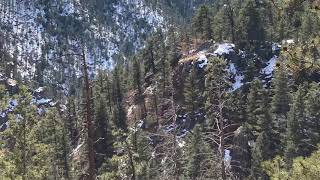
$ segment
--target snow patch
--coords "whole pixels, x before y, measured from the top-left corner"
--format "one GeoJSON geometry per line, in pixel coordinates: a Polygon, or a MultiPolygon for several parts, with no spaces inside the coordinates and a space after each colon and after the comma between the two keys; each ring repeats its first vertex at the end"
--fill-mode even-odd
{"type": "Polygon", "coordinates": [[[278,43],[273,43],[272,46],[272,50],[273,52],[277,51],[281,49],[281,45],[278,43]]]}
{"type": "Polygon", "coordinates": [[[35,90],[35,92],[40,93],[44,91],[44,87],[39,87],[39,88],[35,90]]]}
{"type": "Polygon", "coordinates": [[[234,78],[235,82],[232,85],[232,91],[234,91],[242,87],[243,83],[242,82],[244,78],[244,76],[240,74],[239,73],[236,68],[234,63],[230,63],[229,65],[229,69],[227,69],[227,71],[235,76],[234,78]]]}
{"type": "Polygon", "coordinates": [[[199,68],[204,68],[208,63],[208,59],[205,54],[201,54],[198,60],[199,64],[198,63],[199,68]]]}
{"type": "Polygon", "coordinates": [[[137,123],[137,127],[140,128],[144,125],[144,121],[142,120],[141,120],[137,123]]]}
{"type": "Polygon", "coordinates": [[[214,51],[215,56],[216,55],[221,55],[219,56],[223,55],[231,53],[229,52],[234,52],[234,49],[235,45],[231,43],[222,43],[224,44],[219,44],[218,49],[214,51]]]}
{"type": "Polygon", "coordinates": [[[183,141],[179,141],[178,139],[178,145],[181,149],[182,148],[186,145],[186,142],[182,140],[183,141]]]}
{"type": "Polygon", "coordinates": [[[57,104],[57,102],[51,102],[48,104],[52,107],[56,106],[57,104]]]}
{"type": "Polygon", "coordinates": [[[18,103],[17,100],[11,99],[9,102],[9,106],[10,104],[9,109],[10,110],[12,111],[17,105],[18,107],[18,103]]]}
{"type": "Polygon", "coordinates": [[[284,40],[283,39],[282,44],[294,44],[295,43],[294,39],[289,39],[288,40],[284,40]]]}
{"type": "Polygon", "coordinates": [[[225,161],[230,162],[232,157],[231,158],[231,154],[230,156],[231,151],[227,149],[225,151],[225,161]]]}
{"type": "Polygon", "coordinates": [[[242,87],[243,83],[242,82],[244,78],[244,76],[242,75],[236,75],[235,78],[235,83],[233,83],[232,88],[233,86],[233,91],[234,91],[242,87]]]}
{"type": "Polygon", "coordinates": [[[274,56],[267,62],[267,66],[261,70],[261,73],[267,75],[267,76],[271,76],[273,72],[276,65],[277,57],[278,56],[274,56]]]}
{"type": "Polygon", "coordinates": [[[41,98],[43,99],[36,100],[36,104],[39,105],[47,104],[51,102],[52,100],[53,99],[49,99],[41,98]]]}
{"type": "Polygon", "coordinates": [[[7,82],[8,85],[13,87],[17,85],[17,81],[12,79],[8,79],[7,82]]]}

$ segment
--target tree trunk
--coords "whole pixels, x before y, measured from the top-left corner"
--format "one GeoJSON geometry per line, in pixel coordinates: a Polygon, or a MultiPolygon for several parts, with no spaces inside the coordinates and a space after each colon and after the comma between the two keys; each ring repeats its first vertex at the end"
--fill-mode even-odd
{"type": "Polygon", "coordinates": [[[96,174],[95,165],[95,161],[94,142],[94,138],[92,114],[91,112],[93,109],[92,110],[91,95],[91,90],[88,73],[88,68],[86,62],[85,51],[83,47],[82,54],[83,65],[85,89],[86,104],[85,102],[86,114],[85,118],[87,129],[87,134],[88,138],[87,142],[88,148],[88,155],[89,167],[88,171],[89,179],[87,180],[95,180],[96,174]]]}
{"type": "Polygon", "coordinates": [[[221,178],[224,180],[226,180],[225,161],[225,129],[223,113],[223,101],[221,97],[220,96],[219,103],[219,108],[218,123],[219,128],[218,128],[220,132],[219,131],[220,140],[219,149],[220,153],[221,169],[221,178]]]}
{"type": "Polygon", "coordinates": [[[133,155],[131,151],[130,147],[127,141],[125,141],[127,147],[129,158],[131,168],[132,174],[132,180],[136,180],[135,165],[134,164],[133,155]]]}

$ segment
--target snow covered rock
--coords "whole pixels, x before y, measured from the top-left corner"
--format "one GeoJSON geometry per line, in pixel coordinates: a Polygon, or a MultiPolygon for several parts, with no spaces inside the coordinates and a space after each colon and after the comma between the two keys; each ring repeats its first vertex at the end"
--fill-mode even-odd
{"type": "Polygon", "coordinates": [[[221,56],[227,54],[231,53],[229,52],[234,52],[235,45],[231,43],[222,43],[224,44],[219,44],[217,49],[214,52],[215,55],[221,56]]]}
{"type": "Polygon", "coordinates": [[[208,59],[205,54],[201,54],[198,60],[198,67],[202,69],[203,68],[208,64],[208,59]]]}
{"type": "Polygon", "coordinates": [[[261,70],[261,73],[264,74],[268,77],[272,76],[272,74],[276,65],[277,57],[278,56],[276,56],[272,57],[267,63],[267,66],[261,70]]]}

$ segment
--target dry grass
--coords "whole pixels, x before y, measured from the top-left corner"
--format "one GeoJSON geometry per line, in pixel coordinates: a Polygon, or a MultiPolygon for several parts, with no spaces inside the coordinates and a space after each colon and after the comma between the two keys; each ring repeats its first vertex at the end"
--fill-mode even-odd
{"type": "Polygon", "coordinates": [[[179,60],[179,64],[183,64],[189,62],[194,61],[198,59],[199,59],[199,55],[197,54],[189,56],[183,58],[179,60]]]}

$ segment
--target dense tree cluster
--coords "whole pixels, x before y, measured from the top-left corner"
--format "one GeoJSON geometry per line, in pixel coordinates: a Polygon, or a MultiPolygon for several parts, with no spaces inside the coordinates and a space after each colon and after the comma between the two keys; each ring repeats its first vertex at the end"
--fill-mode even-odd
{"type": "Polygon", "coordinates": [[[145,5],[168,12],[174,8],[178,12],[169,15],[167,24],[160,28],[152,27],[154,32],[145,36],[144,46],[140,49],[122,41],[119,52],[108,58],[108,41],[95,33],[103,34],[103,28],[110,25],[114,32],[120,27],[114,25],[112,14],[119,10],[116,6],[117,2],[100,0],[80,1],[76,4],[86,10],[73,12],[71,16],[63,14],[66,1],[39,0],[17,5],[18,0],[0,1],[1,16],[0,37],[0,179],[40,179],[130,179],[134,180],[165,179],[223,179],[318,179],[320,169],[318,165],[320,136],[320,36],[320,15],[316,1],[221,0],[211,1],[198,0],[182,1],[163,1],[145,0],[145,5]],[[43,30],[36,32],[28,32],[22,38],[11,25],[19,27],[12,18],[18,7],[27,6],[31,4],[41,10],[37,20],[43,30]],[[201,57],[205,49],[218,48],[222,45],[230,47],[233,53],[208,53],[201,57]],[[34,37],[41,34],[44,38],[38,51],[33,50],[34,37]],[[273,72],[265,75],[261,72],[273,62],[267,62],[272,56],[275,60],[273,72]],[[243,78],[238,82],[239,74],[234,73],[241,70],[243,78]],[[107,66],[103,62],[109,58],[113,60],[107,66]]]}

